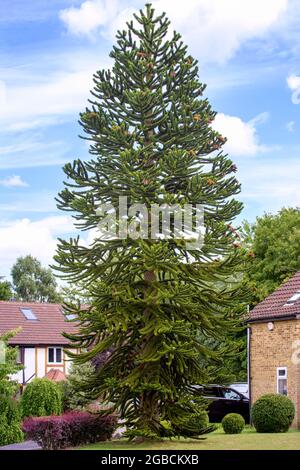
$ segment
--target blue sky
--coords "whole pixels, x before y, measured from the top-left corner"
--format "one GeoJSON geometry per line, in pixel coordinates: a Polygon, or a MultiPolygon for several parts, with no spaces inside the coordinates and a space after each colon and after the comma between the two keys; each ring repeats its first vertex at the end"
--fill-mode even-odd
{"type": "MultiPolygon", "coordinates": [[[[55,249],[56,236],[68,236],[72,229],[72,224],[68,216],[56,209],[54,197],[62,186],[63,175],[62,164],[75,158],[85,158],[89,152],[86,143],[76,136],[81,132],[77,122],[79,112],[84,109],[92,83],[92,73],[99,68],[108,68],[111,63],[108,55],[114,41],[115,32],[145,2],[132,0],[29,0],[1,0],[0,5],[0,274],[7,275],[16,257],[30,253],[49,263],[55,249]]],[[[193,56],[199,60],[200,80],[208,84],[206,93],[218,115],[214,126],[229,138],[226,149],[239,168],[238,177],[242,183],[241,199],[245,206],[242,217],[252,221],[264,212],[275,212],[283,206],[300,206],[299,184],[300,180],[300,98],[300,2],[296,0],[179,0],[156,0],[152,3],[160,11],[166,11],[175,29],[181,32],[193,56]]]]}

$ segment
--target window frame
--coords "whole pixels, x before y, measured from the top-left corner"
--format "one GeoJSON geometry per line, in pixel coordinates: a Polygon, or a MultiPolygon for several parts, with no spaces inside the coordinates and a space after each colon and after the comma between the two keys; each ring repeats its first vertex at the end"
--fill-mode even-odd
{"type": "Polygon", "coordinates": [[[47,349],[47,364],[50,365],[63,365],[64,361],[63,351],[63,347],[57,346],[49,346],[47,349]],[[49,353],[50,349],[53,349],[54,351],[54,361],[50,361],[49,358],[49,353]],[[61,360],[59,363],[57,360],[57,350],[60,350],[61,352],[61,360]]]}
{"type": "Polygon", "coordinates": [[[276,376],[277,382],[277,394],[288,396],[288,380],[287,369],[289,369],[285,366],[280,366],[282,367],[277,367],[277,372],[276,376]],[[286,382],[286,394],[284,394],[280,393],[279,388],[280,388],[279,385],[280,380],[285,380],[286,382]],[[284,375],[280,375],[280,371],[284,371],[284,375]]]}

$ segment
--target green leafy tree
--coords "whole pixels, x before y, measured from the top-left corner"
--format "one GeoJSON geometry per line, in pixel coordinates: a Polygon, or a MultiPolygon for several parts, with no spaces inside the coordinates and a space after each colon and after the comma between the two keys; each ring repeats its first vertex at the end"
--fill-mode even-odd
{"type": "Polygon", "coordinates": [[[11,284],[7,281],[1,281],[0,279],[0,300],[4,301],[8,301],[9,300],[13,297],[12,288],[11,284]]]}
{"type": "Polygon", "coordinates": [[[18,329],[10,331],[0,335],[0,395],[10,397],[14,395],[18,390],[18,385],[17,381],[13,380],[11,376],[22,370],[23,366],[17,363],[18,348],[14,347],[8,345],[10,339],[16,335],[19,331],[18,329]]]}
{"type": "MultiPolygon", "coordinates": [[[[68,179],[58,198],[59,209],[72,211],[80,229],[94,229],[102,219],[97,210],[100,204],[108,203],[117,208],[120,196],[127,196],[129,208],[133,203],[178,205],[202,203],[205,210],[204,246],[198,252],[174,235],[166,239],[134,237],[103,237],[100,232],[90,247],[80,243],[80,239],[60,240],[56,262],[63,279],[88,284],[91,297],[89,308],[80,309],[78,304],[66,306],[82,323],[78,335],[67,335],[73,346],[82,350],[73,360],[80,364],[92,359],[98,354],[111,349],[111,353],[104,364],[83,387],[91,398],[99,398],[112,405],[108,412],[117,410],[126,423],[129,437],[158,438],[168,435],[196,436],[212,429],[203,426],[203,404],[196,403],[192,385],[203,381],[207,374],[199,360],[199,354],[207,363],[221,357],[219,352],[198,341],[199,330],[207,337],[221,338],[235,330],[240,310],[235,308],[242,295],[240,288],[225,281],[240,265],[237,234],[231,224],[243,205],[232,197],[241,190],[235,177],[236,165],[220,150],[226,139],[210,127],[216,114],[203,96],[205,85],[199,83],[197,62],[190,56],[178,33],[167,39],[169,22],[165,15],[156,16],[149,4],[128,25],[128,29],[117,33],[117,44],[111,53],[114,63],[112,70],[96,72],[91,108],[81,114],[81,123],[91,144],[90,151],[93,157],[90,161],[77,160],[63,168],[68,179]]],[[[129,224],[142,222],[136,213],[129,217],[129,224]]]]}
{"type": "Polygon", "coordinates": [[[17,334],[19,330],[17,329],[0,335],[0,446],[22,441],[23,439],[23,434],[21,430],[21,418],[18,403],[13,398],[19,388],[18,382],[11,377],[22,369],[22,365],[17,364],[18,349],[15,347],[9,346],[9,340],[17,334]]]}
{"type": "Polygon", "coordinates": [[[0,446],[5,445],[12,444],[23,441],[24,437],[23,433],[21,429],[21,415],[18,402],[12,398],[6,395],[0,395],[0,446]]]}
{"type": "Polygon", "coordinates": [[[12,269],[11,273],[15,292],[20,300],[24,301],[53,302],[59,302],[60,298],[56,290],[56,281],[51,269],[42,267],[40,261],[28,254],[27,256],[18,258],[12,269]]]}
{"type": "Polygon", "coordinates": [[[279,286],[297,272],[300,268],[300,208],[283,208],[276,214],[266,214],[257,218],[255,224],[244,223],[243,228],[243,243],[247,250],[247,267],[244,277],[244,281],[251,291],[252,299],[251,306],[255,305],[259,302],[263,300],[279,286]]]}

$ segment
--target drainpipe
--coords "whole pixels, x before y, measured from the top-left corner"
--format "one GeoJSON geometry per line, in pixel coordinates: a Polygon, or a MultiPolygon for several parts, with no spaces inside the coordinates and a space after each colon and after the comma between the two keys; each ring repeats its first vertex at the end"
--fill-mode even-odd
{"type": "MultiPolygon", "coordinates": [[[[249,399],[249,403],[250,409],[251,411],[252,401],[252,392],[251,373],[251,335],[252,331],[250,326],[248,326],[247,329],[247,375],[248,381],[249,399]]],[[[250,425],[251,423],[251,413],[250,415],[250,425]]]]}

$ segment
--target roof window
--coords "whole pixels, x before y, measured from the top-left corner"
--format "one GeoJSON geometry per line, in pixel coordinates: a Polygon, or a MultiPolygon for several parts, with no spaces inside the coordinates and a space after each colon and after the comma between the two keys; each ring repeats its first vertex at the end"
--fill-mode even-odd
{"type": "Polygon", "coordinates": [[[295,302],[300,299],[300,291],[298,291],[291,297],[290,297],[284,305],[285,306],[294,305],[295,302]]]}
{"type": "Polygon", "coordinates": [[[32,309],[28,308],[20,308],[21,311],[27,320],[37,320],[37,318],[35,314],[33,313],[32,309]]]}

